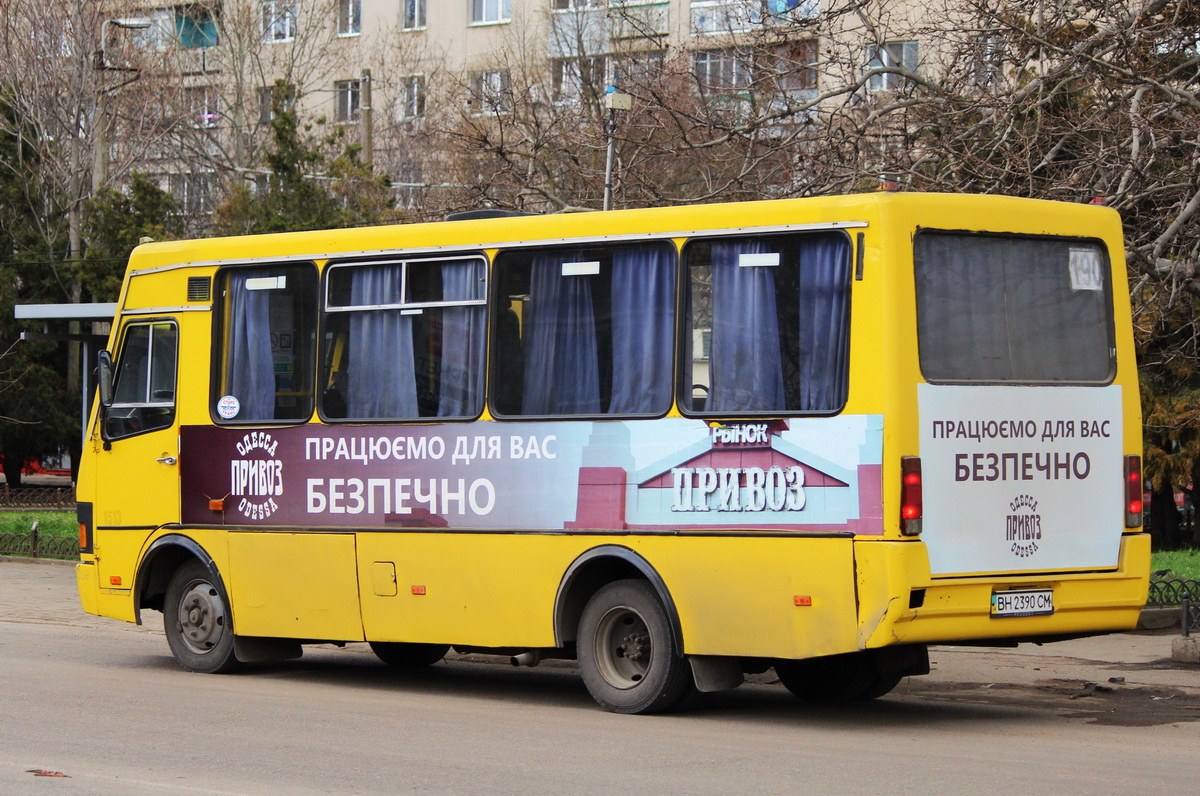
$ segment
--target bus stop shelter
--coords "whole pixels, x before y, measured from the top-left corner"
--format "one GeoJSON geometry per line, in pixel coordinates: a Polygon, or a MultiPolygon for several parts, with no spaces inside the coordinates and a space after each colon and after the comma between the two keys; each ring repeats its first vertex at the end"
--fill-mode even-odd
{"type": "Polygon", "coordinates": [[[21,332],[20,340],[45,340],[75,342],[80,343],[80,388],[81,434],[85,439],[91,399],[95,386],[94,367],[96,352],[102,349],[107,340],[107,335],[103,334],[51,332],[51,324],[65,322],[100,322],[111,323],[115,315],[117,303],[81,303],[77,304],[37,304],[15,305],[14,316],[17,321],[43,321],[43,332],[21,332]]]}

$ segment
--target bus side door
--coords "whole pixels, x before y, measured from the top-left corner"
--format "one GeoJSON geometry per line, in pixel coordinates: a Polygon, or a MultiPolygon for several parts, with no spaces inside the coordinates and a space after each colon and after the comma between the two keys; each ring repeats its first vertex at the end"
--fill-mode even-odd
{"type": "Polygon", "coordinates": [[[101,588],[132,588],[136,559],[148,535],[163,524],[179,522],[179,438],[176,399],[179,341],[178,324],[174,318],[132,319],[121,328],[114,367],[113,402],[101,414],[101,432],[105,448],[97,452],[96,551],[101,588]]]}

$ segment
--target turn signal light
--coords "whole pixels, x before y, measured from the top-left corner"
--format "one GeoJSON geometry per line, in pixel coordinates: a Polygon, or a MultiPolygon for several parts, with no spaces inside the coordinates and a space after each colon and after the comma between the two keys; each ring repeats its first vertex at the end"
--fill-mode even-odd
{"type": "Polygon", "coordinates": [[[921,464],[920,457],[906,456],[901,461],[902,486],[901,495],[901,533],[906,536],[918,536],[922,530],[923,506],[921,464]]]}
{"type": "Polygon", "coordinates": [[[1124,463],[1125,491],[1125,527],[1130,528],[1137,528],[1143,525],[1143,485],[1141,469],[1141,457],[1136,455],[1125,456],[1124,463]]]}

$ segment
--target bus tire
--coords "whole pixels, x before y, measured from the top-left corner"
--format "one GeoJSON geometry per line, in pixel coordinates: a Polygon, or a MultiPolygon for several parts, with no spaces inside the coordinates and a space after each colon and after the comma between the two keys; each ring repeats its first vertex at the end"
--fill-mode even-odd
{"type": "Polygon", "coordinates": [[[665,711],[676,705],[687,693],[692,684],[691,673],[685,659],[675,652],[678,646],[670,617],[652,586],[644,580],[629,579],[612,582],[600,589],[588,602],[580,619],[577,647],[579,666],[585,685],[596,702],[608,711],[624,714],[644,714],[665,711]]]}
{"type": "Polygon", "coordinates": [[[191,671],[207,673],[224,673],[236,669],[239,663],[234,653],[234,638],[230,607],[226,598],[207,568],[200,561],[190,560],[182,565],[173,575],[168,586],[164,606],[164,630],[172,653],[183,668],[191,671]]]}
{"type": "Polygon", "coordinates": [[[391,666],[403,668],[418,668],[430,666],[441,661],[449,649],[449,645],[396,642],[379,642],[371,641],[369,645],[374,654],[383,662],[391,666]]]}
{"type": "Polygon", "coordinates": [[[775,669],[780,681],[794,695],[805,702],[828,703],[862,701],[879,698],[897,687],[903,675],[880,672],[874,658],[866,653],[849,653],[805,660],[776,662],[775,669]]]}

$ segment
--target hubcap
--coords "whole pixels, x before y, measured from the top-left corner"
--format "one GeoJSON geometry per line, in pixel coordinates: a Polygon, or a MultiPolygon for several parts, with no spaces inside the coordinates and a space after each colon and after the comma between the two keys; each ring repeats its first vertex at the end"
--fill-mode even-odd
{"type": "Polygon", "coordinates": [[[597,654],[596,662],[601,675],[612,687],[625,690],[636,686],[643,681],[652,663],[653,651],[650,633],[646,623],[638,613],[626,607],[614,607],[607,612],[598,624],[595,638],[597,654]]]}
{"type": "Polygon", "coordinates": [[[215,588],[205,581],[194,581],[187,586],[178,608],[178,619],[182,641],[190,651],[197,654],[204,654],[212,650],[221,640],[226,630],[226,618],[223,603],[215,588]]]}

